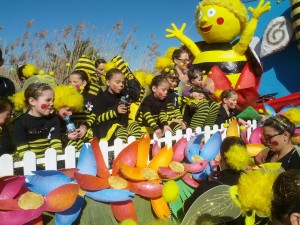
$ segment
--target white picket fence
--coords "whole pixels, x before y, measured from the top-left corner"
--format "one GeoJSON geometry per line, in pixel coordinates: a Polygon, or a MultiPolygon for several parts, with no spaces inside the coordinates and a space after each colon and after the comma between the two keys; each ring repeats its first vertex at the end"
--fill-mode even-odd
{"type": "MultiPolygon", "coordinates": [[[[36,171],[37,165],[42,164],[44,165],[46,170],[57,170],[58,161],[64,161],[65,165],[65,168],[76,168],[76,160],[81,152],[75,152],[75,148],[72,146],[67,146],[65,149],[65,153],[61,155],[57,155],[56,150],[51,148],[46,150],[45,154],[45,158],[36,159],[35,153],[29,151],[25,153],[22,161],[14,162],[12,156],[8,154],[5,154],[0,157],[0,176],[14,175],[14,168],[23,168],[23,174],[28,175],[32,174],[32,171],[36,171]]],[[[160,146],[166,144],[171,147],[173,141],[177,141],[183,137],[187,138],[187,140],[191,140],[189,139],[196,134],[204,133],[205,142],[209,139],[211,135],[218,131],[222,132],[222,138],[226,137],[226,128],[224,128],[222,124],[221,129],[215,124],[211,130],[210,127],[205,127],[203,131],[201,128],[197,128],[195,133],[193,133],[192,129],[188,128],[184,134],[181,130],[177,131],[174,137],[170,132],[166,132],[165,136],[163,138],[159,139],[154,136],[154,139],[150,142],[154,143],[155,140],[160,146]]],[[[120,153],[122,149],[135,140],[134,136],[128,138],[128,143],[123,143],[121,139],[116,139],[113,146],[108,146],[108,143],[105,141],[100,141],[99,145],[103,155],[106,165],[108,165],[108,152],[113,151],[115,157],[120,153]]],[[[254,121],[248,121],[249,126],[247,129],[247,137],[249,138],[252,131],[258,126],[257,121],[253,120],[254,121]]]]}

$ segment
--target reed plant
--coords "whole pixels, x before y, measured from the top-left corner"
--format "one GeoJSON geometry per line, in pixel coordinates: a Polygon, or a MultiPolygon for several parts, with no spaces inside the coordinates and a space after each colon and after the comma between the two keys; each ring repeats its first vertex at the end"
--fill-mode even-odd
{"type": "MultiPolygon", "coordinates": [[[[94,60],[101,57],[109,61],[117,54],[121,55],[129,65],[132,70],[139,69],[152,73],[154,72],[154,65],[156,58],[160,56],[159,49],[159,44],[155,39],[155,34],[151,34],[148,40],[143,40],[144,43],[139,45],[135,35],[138,27],[134,25],[127,35],[123,33],[123,20],[117,21],[110,30],[102,30],[92,25],[85,23],[81,23],[76,26],[70,25],[60,30],[49,31],[44,29],[34,33],[34,20],[30,20],[25,25],[24,33],[17,39],[9,43],[2,40],[0,48],[2,49],[5,62],[4,67],[0,68],[0,74],[11,79],[16,83],[19,84],[16,72],[17,68],[24,64],[31,63],[35,65],[46,74],[52,74],[61,84],[74,68],[75,64],[82,55],[86,55],[94,60]]],[[[0,25],[0,32],[5,32],[5,28],[0,25]]]]}

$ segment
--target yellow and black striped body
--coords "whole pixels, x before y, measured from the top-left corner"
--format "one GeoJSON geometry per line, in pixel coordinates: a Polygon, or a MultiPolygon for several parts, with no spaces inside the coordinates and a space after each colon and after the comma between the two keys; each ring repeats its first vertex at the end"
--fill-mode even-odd
{"type": "Polygon", "coordinates": [[[291,13],[292,17],[292,21],[293,27],[295,34],[295,36],[298,42],[298,48],[300,51],[300,0],[290,0],[291,8],[292,12],[291,13]]]}
{"type": "Polygon", "coordinates": [[[232,49],[233,45],[230,43],[216,43],[208,44],[204,42],[198,42],[197,45],[202,52],[195,58],[193,62],[193,66],[200,71],[201,71],[204,76],[208,75],[213,65],[217,65],[227,76],[230,81],[231,81],[232,87],[235,87],[238,79],[244,67],[247,62],[247,58],[246,55],[240,55],[232,49]]]}
{"type": "Polygon", "coordinates": [[[37,158],[41,158],[44,157],[45,150],[49,148],[54,148],[58,154],[63,152],[62,148],[61,137],[60,123],[58,117],[55,115],[51,115],[43,117],[36,117],[32,116],[27,113],[24,113],[15,120],[14,125],[14,138],[15,144],[17,151],[18,156],[22,158],[26,151],[31,151],[35,153],[37,158]]]}

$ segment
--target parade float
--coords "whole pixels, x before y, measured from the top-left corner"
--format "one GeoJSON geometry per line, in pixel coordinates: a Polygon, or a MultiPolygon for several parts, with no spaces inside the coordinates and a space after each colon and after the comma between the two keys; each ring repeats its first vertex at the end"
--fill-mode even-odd
{"type": "MultiPolygon", "coordinates": [[[[140,139],[128,144],[116,157],[111,169],[107,167],[97,140],[84,145],[79,157],[76,168],[53,170],[32,171],[33,175],[5,176],[0,178],[0,224],[111,224],[178,224],[182,223],[191,224],[190,219],[200,212],[193,208],[184,218],[183,203],[199,185],[218,165],[218,155],[223,134],[217,131],[204,143],[202,133],[193,135],[191,139],[182,138],[172,145],[158,146],[155,142],[150,144],[150,137],[147,133],[140,139]]],[[[288,1],[271,2],[272,6],[262,1],[250,1],[244,4],[239,1],[204,0],[196,7],[196,23],[204,42],[194,42],[183,34],[185,25],[178,29],[176,25],[172,25],[173,30],[168,30],[168,37],[177,37],[194,55],[193,63],[210,79],[206,80],[216,94],[225,89],[235,89],[240,95],[240,108],[243,109],[250,105],[258,110],[262,109],[271,115],[281,111],[286,105],[299,106],[299,87],[292,86],[292,91],[281,91],[282,83],[270,73],[271,68],[286,67],[268,58],[280,57],[293,51],[294,55],[298,53],[293,38],[294,31],[291,24],[297,27],[298,21],[285,16],[291,11],[288,1]],[[255,40],[256,28],[259,17],[269,14],[270,20],[259,21],[258,28],[263,31],[262,37],[255,40]],[[259,96],[279,92],[278,98],[265,102],[258,102],[259,96]],[[252,18],[248,21],[245,5],[251,5],[250,12],[252,18]],[[219,27],[210,35],[213,26],[222,26],[223,30],[219,27]],[[283,39],[279,46],[276,38],[283,39]],[[208,23],[208,17],[213,21],[213,25],[208,23]]],[[[222,215],[236,217],[250,211],[251,215],[246,215],[247,224],[254,224],[253,218],[257,211],[259,215],[268,216],[270,212],[265,208],[255,208],[255,202],[247,206],[233,198],[229,186],[213,190],[200,198],[200,206],[203,206],[203,201],[212,200],[220,193],[224,193],[222,204],[228,201],[234,210],[228,213],[223,210],[222,215]]],[[[247,144],[249,154],[254,158],[263,148],[260,140],[261,128],[254,130],[248,139],[244,131],[240,131],[236,121],[233,121],[226,130],[228,135],[241,135],[247,144]]],[[[264,187],[269,186],[276,175],[257,174],[260,172],[253,172],[249,177],[253,179],[244,183],[248,188],[251,183],[264,187]],[[253,183],[254,179],[268,181],[268,183],[253,183]]],[[[252,192],[248,193],[251,197],[255,195],[270,199],[269,188],[265,196],[252,192]]],[[[292,85],[296,77],[290,73],[285,78],[292,85]]],[[[293,11],[297,1],[291,1],[293,11]]],[[[277,69],[274,73],[282,77],[281,73],[277,69]]],[[[299,63],[295,63],[291,68],[297,68],[299,63]]],[[[262,207],[270,206],[267,201],[262,207]]],[[[296,18],[296,11],[291,14],[296,18]]],[[[239,192],[240,197],[246,193],[239,192]]],[[[219,215],[217,209],[214,215],[219,215]]],[[[278,170],[276,165],[274,170],[278,170]]]]}

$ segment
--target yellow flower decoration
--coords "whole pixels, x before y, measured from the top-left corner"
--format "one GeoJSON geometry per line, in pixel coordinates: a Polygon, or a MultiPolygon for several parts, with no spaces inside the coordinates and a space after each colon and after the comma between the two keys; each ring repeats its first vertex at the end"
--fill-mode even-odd
{"type": "Polygon", "coordinates": [[[54,71],[50,71],[49,75],[52,76],[56,75],[55,74],[54,71]]]}
{"type": "Polygon", "coordinates": [[[70,63],[66,63],[66,66],[69,67],[72,65],[70,63]]]}
{"type": "Polygon", "coordinates": [[[44,75],[45,74],[44,70],[40,70],[39,73],[39,75],[44,75]]]}

